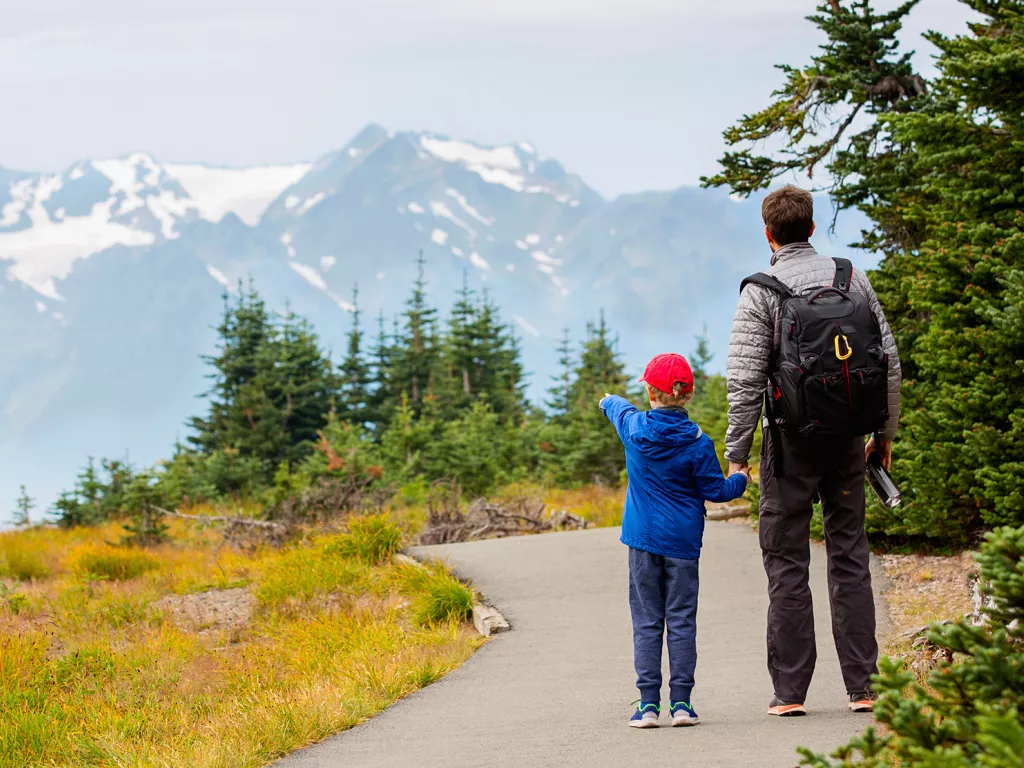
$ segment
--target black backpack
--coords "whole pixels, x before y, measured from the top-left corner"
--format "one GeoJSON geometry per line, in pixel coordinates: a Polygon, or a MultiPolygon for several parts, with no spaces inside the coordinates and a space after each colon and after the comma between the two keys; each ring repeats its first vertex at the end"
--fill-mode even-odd
{"type": "Polygon", "coordinates": [[[774,434],[780,419],[786,431],[804,436],[819,435],[863,436],[882,429],[888,417],[888,357],[883,348],[880,327],[865,295],[849,291],[853,272],[850,260],[835,258],[836,274],[832,286],[815,288],[796,294],[775,277],[762,273],[751,275],[742,282],[741,289],[749,283],[757,284],[778,294],[781,299],[781,335],[779,348],[774,350],[770,364],[770,392],[766,394],[766,416],[774,434]]]}

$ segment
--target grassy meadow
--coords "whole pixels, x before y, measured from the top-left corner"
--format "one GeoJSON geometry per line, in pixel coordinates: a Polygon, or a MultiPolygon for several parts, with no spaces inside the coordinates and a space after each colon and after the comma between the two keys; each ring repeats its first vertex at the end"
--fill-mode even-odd
{"type": "Polygon", "coordinates": [[[76,529],[37,528],[0,534],[0,766],[184,766],[195,767],[260,766],[291,750],[362,722],[398,699],[434,681],[462,663],[482,642],[465,620],[474,594],[440,566],[418,567],[392,560],[404,534],[388,517],[351,519],[346,532],[317,536],[280,550],[237,551],[221,546],[217,531],[175,520],[170,543],[144,550],[109,545],[121,536],[118,524],[76,529]]]}
{"type": "MultiPolygon", "coordinates": [[[[462,664],[483,642],[466,619],[475,595],[440,565],[417,567],[391,557],[420,531],[428,516],[424,505],[399,501],[386,515],[349,519],[340,532],[313,531],[289,547],[246,550],[226,546],[219,529],[173,519],[168,542],[146,549],[118,546],[123,531],[119,523],[68,529],[37,527],[0,534],[0,768],[35,766],[187,766],[193,768],[260,766],[283,754],[357,724],[462,664]]],[[[555,492],[520,486],[505,489],[507,497],[544,497],[549,511],[568,510],[597,525],[616,525],[621,519],[623,491],[599,488],[555,492]]],[[[182,511],[193,514],[238,513],[208,507],[182,511]]]]}

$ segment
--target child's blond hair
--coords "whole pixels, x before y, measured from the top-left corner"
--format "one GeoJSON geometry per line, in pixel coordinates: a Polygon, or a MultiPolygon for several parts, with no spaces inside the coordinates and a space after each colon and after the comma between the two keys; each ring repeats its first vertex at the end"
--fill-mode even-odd
{"type": "Polygon", "coordinates": [[[673,407],[683,407],[693,398],[693,390],[686,387],[686,385],[680,382],[676,382],[673,386],[673,390],[671,394],[662,391],[648,384],[647,387],[650,399],[655,403],[662,406],[673,407]]]}

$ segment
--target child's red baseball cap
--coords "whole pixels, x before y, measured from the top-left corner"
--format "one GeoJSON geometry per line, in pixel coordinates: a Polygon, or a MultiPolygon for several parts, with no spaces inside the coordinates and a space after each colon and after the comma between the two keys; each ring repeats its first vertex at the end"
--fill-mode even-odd
{"type": "Polygon", "coordinates": [[[642,376],[638,381],[649,385],[667,394],[672,394],[676,383],[680,383],[687,392],[692,391],[694,386],[694,377],[689,364],[683,356],[675,353],[658,354],[648,363],[642,376]]]}

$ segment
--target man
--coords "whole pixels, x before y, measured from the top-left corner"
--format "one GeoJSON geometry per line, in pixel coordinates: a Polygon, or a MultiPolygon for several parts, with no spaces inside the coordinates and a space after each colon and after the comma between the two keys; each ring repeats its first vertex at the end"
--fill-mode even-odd
{"type": "MultiPolygon", "coordinates": [[[[819,255],[808,242],[814,230],[812,194],[790,185],[767,195],[762,206],[765,233],[772,252],[771,265],[761,283],[779,282],[796,296],[812,288],[840,287],[866,301],[865,315],[874,315],[888,367],[887,382],[883,368],[878,377],[881,420],[886,420],[878,440],[843,434],[799,433],[769,418],[774,414],[766,414],[760,469],[761,490],[759,536],[769,589],[767,640],[768,664],[775,692],[767,714],[784,716],[805,715],[804,704],[816,659],[812,603],[808,582],[810,522],[814,497],[822,499],[833,632],[852,712],[871,712],[870,678],[876,671],[877,647],[865,520],[864,472],[866,459],[876,449],[882,464],[888,469],[899,416],[900,369],[895,341],[866,274],[857,270],[843,277],[835,260],[819,255]]],[[[729,412],[725,454],[731,473],[746,468],[762,405],[781,398],[772,370],[780,351],[783,294],[756,282],[744,285],[734,319],[727,362],[729,412]]],[[[835,356],[850,355],[836,336],[835,356]]],[[[787,333],[792,337],[794,326],[787,322],[787,333]]],[[[852,419],[855,397],[849,396],[852,419]]],[[[849,391],[840,385],[840,397],[849,391]]]]}

